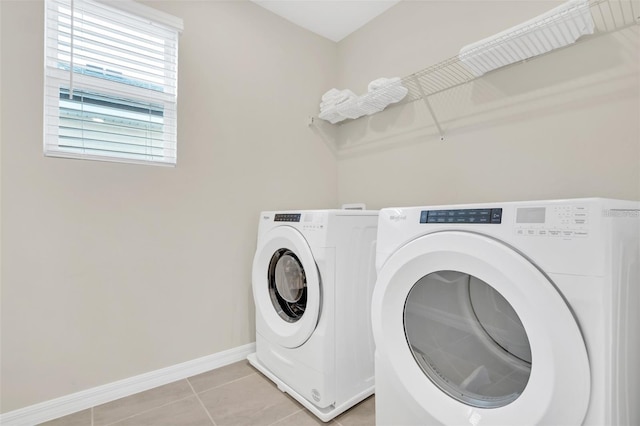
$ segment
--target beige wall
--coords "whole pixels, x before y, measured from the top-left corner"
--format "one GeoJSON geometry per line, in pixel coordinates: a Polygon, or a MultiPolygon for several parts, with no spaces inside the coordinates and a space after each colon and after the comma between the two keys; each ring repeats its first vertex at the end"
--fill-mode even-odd
{"type": "MultiPolygon", "coordinates": [[[[489,74],[473,83],[431,98],[431,103],[446,136],[443,142],[424,103],[420,101],[339,126],[338,136],[341,155],[338,168],[339,196],[341,202],[356,198],[375,207],[595,196],[640,199],[640,30],[637,25],[632,28],[588,41],[548,55],[489,74]]],[[[365,92],[369,81],[379,77],[406,76],[455,55],[462,46],[499,32],[551,8],[557,3],[533,1],[403,1],[339,44],[340,87],[347,87],[359,93],[365,92]]]]}
{"type": "Polygon", "coordinates": [[[259,210],[333,207],[337,202],[336,161],[323,140],[306,126],[306,117],[315,113],[320,95],[336,81],[336,44],[292,25],[252,3],[241,1],[154,1],[146,3],[183,18],[185,29],[180,41],[179,130],[178,167],[170,168],[47,158],[42,155],[43,37],[43,2],[1,0],[2,121],[2,290],[1,311],[2,365],[1,412],[5,412],[246,344],[254,341],[254,315],[250,278],[259,210]]]}

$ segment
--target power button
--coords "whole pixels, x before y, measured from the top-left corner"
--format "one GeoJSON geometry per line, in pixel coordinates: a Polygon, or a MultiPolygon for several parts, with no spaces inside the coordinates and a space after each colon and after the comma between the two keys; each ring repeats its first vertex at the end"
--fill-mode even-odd
{"type": "Polygon", "coordinates": [[[497,223],[497,224],[501,223],[502,213],[502,208],[499,208],[495,209],[491,209],[491,223],[497,223]]]}

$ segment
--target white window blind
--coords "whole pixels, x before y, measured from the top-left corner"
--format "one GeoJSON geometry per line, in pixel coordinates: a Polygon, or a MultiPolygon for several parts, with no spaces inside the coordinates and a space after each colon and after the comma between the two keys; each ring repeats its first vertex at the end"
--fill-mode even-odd
{"type": "Polygon", "coordinates": [[[46,0],[45,39],[45,69],[44,154],[50,156],[167,165],[175,165],[177,158],[177,76],[178,38],[183,22],[179,19],[131,1],[105,2],[90,0],[46,0]]]}

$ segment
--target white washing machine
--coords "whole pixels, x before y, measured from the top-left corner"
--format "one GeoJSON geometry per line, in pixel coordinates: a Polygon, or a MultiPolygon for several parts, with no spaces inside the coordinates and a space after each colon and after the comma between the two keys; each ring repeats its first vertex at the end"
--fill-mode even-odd
{"type": "Polygon", "coordinates": [[[329,420],[372,394],[374,390],[374,347],[371,326],[371,298],[375,281],[375,242],[377,231],[378,212],[363,210],[320,210],[312,211],[263,212],[260,217],[257,248],[254,259],[252,279],[256,314],[256,353],[248,356],[250,363],[324,422],[329,420]]]}
{"type": "Polygon", "coordinates": [[[376,344],[376,424],[381,425],[640,425],[640,203],[605,199],[564,200],[382,209],[380,213],[376,258],[378,275],[372,303],[373,332],[376,344]]]}

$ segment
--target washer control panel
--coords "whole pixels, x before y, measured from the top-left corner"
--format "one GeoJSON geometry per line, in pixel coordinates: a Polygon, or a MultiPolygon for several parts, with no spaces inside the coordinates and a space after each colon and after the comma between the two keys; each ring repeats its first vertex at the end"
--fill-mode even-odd
{"type": "Polygon", "coordinates": [[[300,230],[307,231],[322,231],[326,229],[328,218],[327,214],[323,212],[311,211],[303,211],[299,212],[288,212],[264,214],[261,218],[265,221],[271,221],[280,225],[288,225],[300,230]]]}
{"type": "Polygon", "coordinates": [[[302,225],[302,229],[305,231],[310,231],[323,230],[325,227],[326,218],[327,218],[326,214],[323,214],[315,212],[308,212],[304,214],[302,225]]]}
{"type": "Polygon", "coordinates": [[[520,207],[516,209],[515,228],[515,233],[520,236],[541,237],[578,238],[589,236],[589,211],[587,206],[583,205],[556,205],[558,206],[536,207],[520,207]]]}

